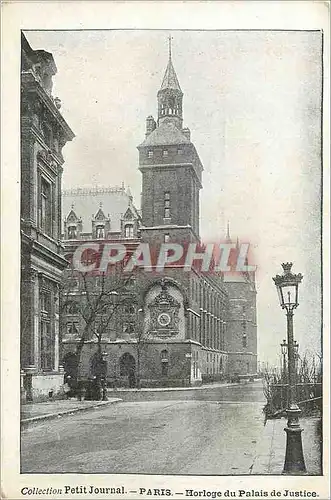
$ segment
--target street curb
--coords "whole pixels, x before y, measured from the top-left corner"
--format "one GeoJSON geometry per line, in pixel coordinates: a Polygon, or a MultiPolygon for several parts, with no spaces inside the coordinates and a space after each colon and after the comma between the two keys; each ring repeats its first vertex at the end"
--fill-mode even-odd
{"type": "Polygon", "coordinates": [[[35,423],[40,422],[45,420],[49,420],[75,413],[82,412],[103,407],[108,405],[118,403],[124,400],[120,398],[112,398],[112,400],[103,402],[80,408],[75,408],[68,410],[60,411],[60,412],[36,416],[23,419],[20,421],[22,427],[31,423],[35,423]]]}
{"type": "Polygon", "coordinates": [[[109,389],[107,394],[113,394],[117,392],[119,393],[124,392],[133,392],[137,393],[146,392],[165,392],[172,391],[203,390],[215,388],[233,387],[238,386],[243,386],[246,384],[240,383],[224,383],[226,384],[214,385],[193,386],[181,387],[170,387],[140,388],[141,389],[133,388],[118,388],[117,390],[109,389]]]}

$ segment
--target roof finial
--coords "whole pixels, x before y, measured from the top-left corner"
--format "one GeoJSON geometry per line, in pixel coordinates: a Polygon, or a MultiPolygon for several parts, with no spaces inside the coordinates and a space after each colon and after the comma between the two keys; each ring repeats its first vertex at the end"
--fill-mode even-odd
{"type": "Polygon", "coordinates": [[[172,38],[170,34],[168,38],[169,46],[169,60],[171,60],[172,53],[171,51],[172,47],[171,46],[171,42],[172,38]]]}

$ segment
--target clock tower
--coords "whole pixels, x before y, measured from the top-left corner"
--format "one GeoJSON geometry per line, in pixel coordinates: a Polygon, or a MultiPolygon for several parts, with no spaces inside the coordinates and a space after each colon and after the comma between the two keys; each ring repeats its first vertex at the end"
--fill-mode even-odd
{"type": "Polygon", "coordinates": [[[194,145],[191,141],[189,128],[183,128],[183,94],[172,62],[171,45],[171,39],[169,39],[169,59],[161,86],[157,94],[158,108],[158,116],[156,121],[152,116],[147,117],[145,140],[138,146],[139,156],[139,168],[142,173],[142,221],[141,236],[144,241],[158,243],[169,241],[182,243],[199,241],[199,192],[202,186],[201,181],[203,167],[194,145]]]}

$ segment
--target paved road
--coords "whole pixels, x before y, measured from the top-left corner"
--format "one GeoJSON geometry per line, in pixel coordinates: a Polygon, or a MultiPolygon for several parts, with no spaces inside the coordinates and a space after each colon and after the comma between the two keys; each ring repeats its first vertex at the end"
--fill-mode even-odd
{"type": "MultiPolygon", "coordinates": [[[[206,391],[175,391],[161,393],[144,393],[146,398],[157,397],[158,401],[128,401],[100,409],[39,424],[22,432],[21,447],[21,468],[23,473],[31,472],[57,473],[61,472],[84,473],[119,473],[219,475],[228,474],[250,474],[255,457],[256,448],[262,435],[263,425],[263,416],[262,411],[264,400],[260,385],[252,384],[237,389],[217,388],[206,391]],[[159,400],[168,396],[169,400],[159,400]],[[223,402],[218,400],[224,396],[223,402]]],[[[128,398],[132,398],[135,393],[126,393],[128,398]]]]}
{"type": "Polygon", "coordinates": [[[262,381],[256,381],[253,383],[247,383],[212,386],[201,388],[185,390],[181,389],[177,390],[173,389],[168,391],[164,390],[160,391],[136,391],[138,390],[122,391],[119,388],[117,391],[109,390],[109,397],[118,397],[126,401],[161,401],[175,400],[216,401],[255,402],[265,403],[262,387],[262,381]]]}

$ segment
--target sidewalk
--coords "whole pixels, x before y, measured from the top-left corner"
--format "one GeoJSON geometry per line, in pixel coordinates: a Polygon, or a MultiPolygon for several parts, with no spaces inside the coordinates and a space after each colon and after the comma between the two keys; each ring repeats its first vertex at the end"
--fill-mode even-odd
{"type": "Polygon", "coordinates": [[[30,403],[22,404],[21,409],[21,425],[24,425],[44,420],[58,418],[64,415],[76,413],[77,412],[89,410],[123,401],[119,398],[108,398],[108,401],[80,401],[75,399],[30,403]]]}
{"type": "MultiPolygon", "coordinates": [[[[286,418],[268,420],[264,428],[260,441],[257,446],[257,454],[252,466],[251,475],[278,475],[282,473],[284,462],[286,446],[286,434],[284,430],[286,426],[286,418]]],[[[303,430],[302,435],[303,449],[306,467],[308,475],[319,475],[322,473],[321,468],[321,441],[319,428],[321,423],[321,418],[317,417],[300,418],[300,425],[303,430]]]]}

